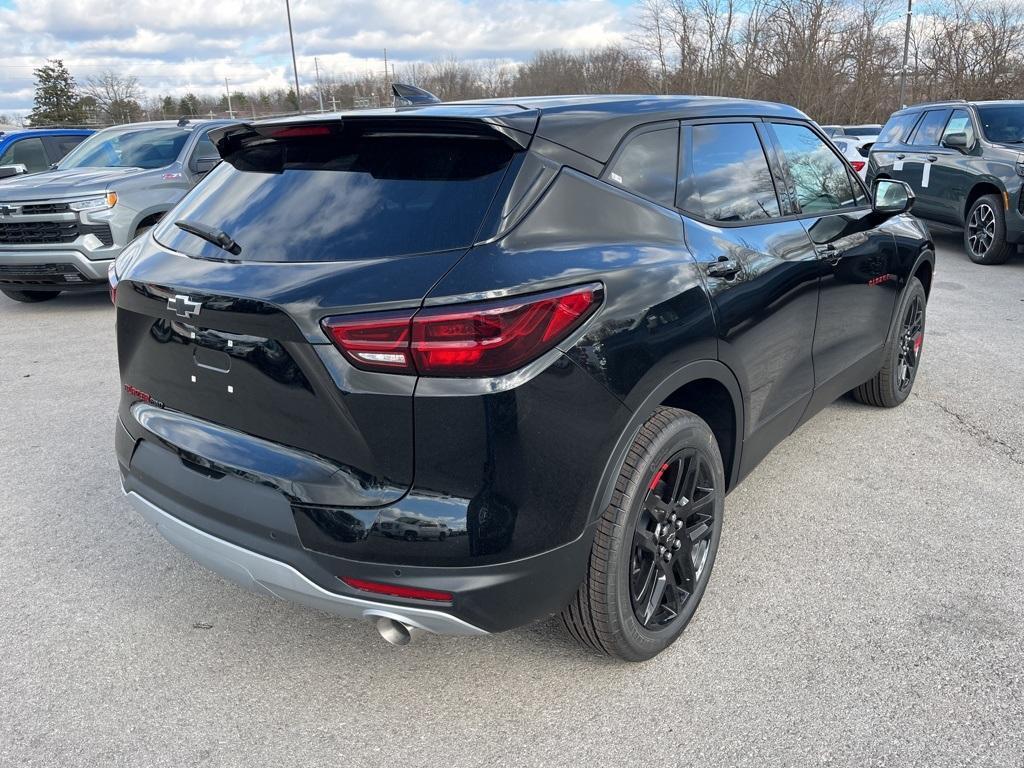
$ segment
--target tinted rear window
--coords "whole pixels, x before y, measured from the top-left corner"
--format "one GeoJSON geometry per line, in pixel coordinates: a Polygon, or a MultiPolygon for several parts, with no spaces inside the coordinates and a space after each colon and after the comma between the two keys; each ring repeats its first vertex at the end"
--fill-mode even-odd
{"type": "Polygon", "coordinates": [[[750,123],[723,123],[693,126],[692,135],[692,160],[690,169],[680,186],[679,205],[685,210],[706,218],[724,222],[742,222],[780,216],[780,211],[770,169],[755,127],[750,123]]]}
{"type": "Polygon", "coordinates": [[[952,110],[946,109],[944,110],[931,110],[927,111],[915,133],[912,144],[916,145],[927,146],[933,146],[938,145],[940,135],[945,124],[952,110]]]}
{"type": "Polygon", "coordinates": [[[157,230],[157,239],[166,246],[193,256],[216,259],[235,258],[245,261],[289,262],[334,261],[388,257],[455,249],[470,246],[514,153],[501,139],[484,136],[385,133],[346,128],[342,133],[329,136],[257,142],[230,155],[173,212],[157,230]],[[173,225],[182,219],[223,230],[241,246],[241,253],[234,258],[212,244],[173,225]]]}
{"type": "Polygon", "coordinates": [[[878,143],[897,143],[904,142],[918,120],[920,113],[904,113],[906,114],[893,115],[887,122],[880,133],[878,139],[878,143]]]}
{"type": "Polygon", "coordinates": [[[673,206],[677,179],[679,134],[678,127],[646,131],[631,138],[609,168],[607,179],[619,186],[667,206],[673,206]]]}

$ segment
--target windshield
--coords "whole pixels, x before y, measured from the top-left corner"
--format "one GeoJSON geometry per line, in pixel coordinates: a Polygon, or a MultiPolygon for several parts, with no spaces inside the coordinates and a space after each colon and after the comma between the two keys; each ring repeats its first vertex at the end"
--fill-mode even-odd
{"type": "Polygon", "coordinates": [[[846,135],[857,136],[877,136],[881,131],[881,125],[861,125],[859,126],[849,126],[845,127],[844,131],[846,135]]]}
{"type": "Polygon", "coordinates": [[[191,132],[175,127],[133,129],[129,127],[101,131],[90,137],[65,157],[58,165],[59,170],[86,167],[134,167],[148,169],[160,168],[174,163],[191,132]]]}
{"type": "Polygon", "coordinates": [[[331,261],[391,257],[463,248],[470,246],[514,153],[507,143],[493,136],[420,132],[406,133],[348,128],[336,135],[257,142],[230,154],[156,231],[156,239],[167,247],[200,258],[224,259],[223,249],[174,225],[175,221],[218,229],[237,243],[242,261],[331,261]]]}
{"type": "Polygon", "coordinates": [[[978,112],[985,137],[994,142],[1017,143],[1024,142],[1024,104],[1015,104],[1013,105],[991,106],[978,107],[978,112]]]}

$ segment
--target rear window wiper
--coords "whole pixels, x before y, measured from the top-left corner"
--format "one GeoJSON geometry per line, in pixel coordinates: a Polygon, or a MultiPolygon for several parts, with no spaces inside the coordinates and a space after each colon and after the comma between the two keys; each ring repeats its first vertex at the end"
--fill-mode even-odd
{"type": "Polygon", "coordinates": [[[234,255],[240,254],[241,248],[228,234],[216,228],[199,223],[182,220],[177,220],[174,225],[180,229],[203,239],[234,255]]]}

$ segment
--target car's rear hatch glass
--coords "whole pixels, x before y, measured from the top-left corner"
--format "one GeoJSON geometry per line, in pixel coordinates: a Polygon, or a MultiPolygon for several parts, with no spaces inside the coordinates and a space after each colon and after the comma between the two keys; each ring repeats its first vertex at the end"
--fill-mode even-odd
{"type": "Polygon", "coordinates": [[[260,134],[251,131],[244,139],[229,137],[220,143],[225,161],[165,219],[156,232],[156,239],[166,247],[196,258],[265,262],[315,262],[378,259],[457,249],[471,245],[518,147],[484,125],[474,130],[456,130],[434,127],[418,131],[412,121],[397,121],[393,124],[361,121],[315,125],[298,124],[260,134]],[[178,220],[222,232],[238,245],[235,253],[175,225],[178,220]]]}

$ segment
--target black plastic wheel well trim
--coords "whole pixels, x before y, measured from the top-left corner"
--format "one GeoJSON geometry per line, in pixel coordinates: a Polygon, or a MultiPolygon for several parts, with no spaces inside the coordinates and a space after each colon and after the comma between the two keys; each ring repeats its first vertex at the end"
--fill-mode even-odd
{"type": "Polygon", "coordinates": [[[685,365],[667,377],[647,395],[635,409],[607,461],[592,505],[587,528],[597,521],[610,502],[622,462],[642,426],[660,405],[674,392],[687,384],[703,379],[711,379],[723,385],[729,394],[733,407],[735,419],[735,442],[726,493],[730,492],[738,483],[744,439],[745,412],[739,383],[732,371],[719,360],[698,360],[685,365]]]}

